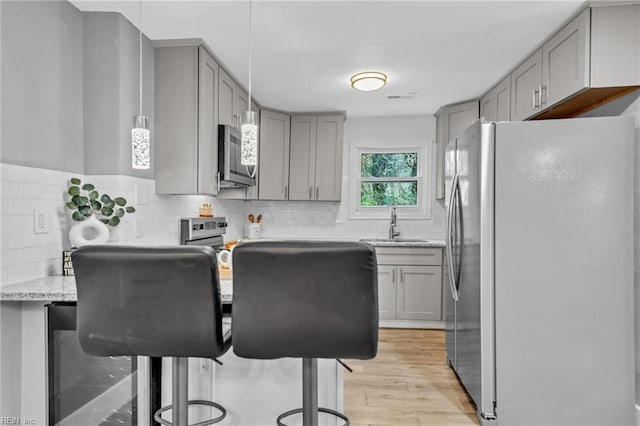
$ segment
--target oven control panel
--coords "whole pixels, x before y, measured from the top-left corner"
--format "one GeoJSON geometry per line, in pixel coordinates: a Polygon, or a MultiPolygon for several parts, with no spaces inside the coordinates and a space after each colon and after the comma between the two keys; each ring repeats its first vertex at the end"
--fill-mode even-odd
{"type": "Polygon", "coordinates": [[[180,244],[185,245],[192,241],[221,236],[226,233],[226,229],[228,225],[224,217],[217,217],[215,218],[182,218],[180,224],[180,244]]]}

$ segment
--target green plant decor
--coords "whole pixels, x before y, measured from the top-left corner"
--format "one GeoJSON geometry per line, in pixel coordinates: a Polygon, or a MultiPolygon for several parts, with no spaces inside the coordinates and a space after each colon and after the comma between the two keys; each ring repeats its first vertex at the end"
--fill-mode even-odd
{"type": "Polygon", "coordinates": [[[93,215],[105,224],[115,227],[120,223],[120,219],[127,213],[131,213],[135,212],[135,208],[131,206],[126,206],[127,202],[125,198],[121,197],[112,198],[107,194],[100,195],[93,184],[89,183],[82,184],[81,180],[75,177],[70,179],[70,184],[67,193],[71,198],[66,204],[66,207],[73,211],[72,215],[72,219],[79,222],[83,221],[93,215]]]}

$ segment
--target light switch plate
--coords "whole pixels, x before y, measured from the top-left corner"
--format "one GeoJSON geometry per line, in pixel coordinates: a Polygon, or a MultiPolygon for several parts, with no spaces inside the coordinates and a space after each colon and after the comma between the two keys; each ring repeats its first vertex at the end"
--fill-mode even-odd
{"type": "Polygon", "coordinates": [[[49,232],[49,220],[48,216],[45,212],[35,209],[34,210],[33,220],[34,222],[34,234],[44,234],[49,232]]]}

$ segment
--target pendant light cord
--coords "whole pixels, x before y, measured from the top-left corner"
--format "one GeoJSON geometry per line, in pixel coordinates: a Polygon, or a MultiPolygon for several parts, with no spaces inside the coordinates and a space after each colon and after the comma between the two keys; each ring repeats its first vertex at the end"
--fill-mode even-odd
{"type": "Polygon", "coordinates": [[[252,110],[251,102],[252,88],[252,2],[253,1],[249,0],[249,79],[248,102],[248,106],[247,110],[250,111],[252,110]]]}
{"type": "Polygon", "coordinates": [[[142,116],[142,110],[143,88],[143,82],[142,59],[142,0],[140,0],[139,3],[139,115],[142,116]]]}

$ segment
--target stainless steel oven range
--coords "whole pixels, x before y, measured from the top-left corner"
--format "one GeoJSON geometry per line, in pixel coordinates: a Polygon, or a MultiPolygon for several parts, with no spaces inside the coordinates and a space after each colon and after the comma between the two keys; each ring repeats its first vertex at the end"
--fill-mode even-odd
{"type": "Polygon", "coordinates": [[[180,245],[190,245],[209,246],[213,248],[216,252],[222,249],[224,245],[223,235],[226,233],[226,229],[228,225],[224,217],[204,218],[182,218],[180,222],[180,245]]]}

